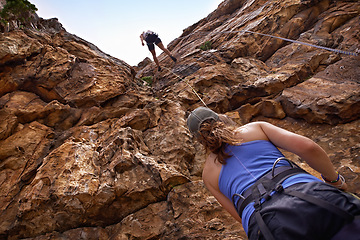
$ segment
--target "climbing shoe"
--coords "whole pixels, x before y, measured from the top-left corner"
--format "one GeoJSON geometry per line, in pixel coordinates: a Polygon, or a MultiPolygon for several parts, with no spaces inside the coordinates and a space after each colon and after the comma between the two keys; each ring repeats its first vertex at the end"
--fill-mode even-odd
{"type": "Polygon", "coordinates": [[[177,60],[175,57],[171,56],[171,58],[175,63],[177,60]]]}
{"type": "Polygon", "coordinates": [[[161,67],[159,65],[158,67],[158,71],[161,71],[161,67]]]}

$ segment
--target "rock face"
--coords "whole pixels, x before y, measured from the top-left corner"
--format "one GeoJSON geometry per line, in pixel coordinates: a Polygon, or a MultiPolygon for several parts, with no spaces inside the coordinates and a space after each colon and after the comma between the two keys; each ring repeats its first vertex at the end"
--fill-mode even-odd
{"type": "MultiPolygon", "coordinates": [[[[203,104],[198,97],[212,109],[230,115],[240,124],[258,120],[264,120],[311,138],[320,144],[328,153],[336,167],[346,178],[351,192],[360,195],[359,177],[360,173],[360,65],[359,56],[343,54],[253,33],[268,34],[324,47],[356,53],[360,48],[360,5],[358,1],[303,0],[281,1],[243,0],[225,0],[212,14],[188,28],[168,46],[179,61],[175,64],[163,53],[159,58],[164,70],[157,72],[156,67],[147,60],[135,67],[102,52],[94,45],[66,32],[56,19],[45,20],[34,17],[36,29],[14,30],[0,34],[0,239],[191,239],[246,239],[244,231],[220,206],[205,188],[201,180],[201,170],[204,159],[204,150],[196,143],[187,130],[185,121],[189,111],[203,104]],[[208,41],[211,47],[203,50],[199,47],[208,41]],[[151,82],[143,82],[142,77],[151,77],[151,82]]],[[[297,156],[283,152],[290,158],[311,171],[297,156]]]]}

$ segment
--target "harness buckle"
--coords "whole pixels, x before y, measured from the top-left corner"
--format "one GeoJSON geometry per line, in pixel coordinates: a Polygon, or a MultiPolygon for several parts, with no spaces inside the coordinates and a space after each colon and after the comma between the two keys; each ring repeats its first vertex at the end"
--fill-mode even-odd
{"type": "Polygon", "coordinates": [[[255,210],[260,210],[261,209],[261,205],[260,201],[255,201],[254,206],[255,210]]]}
{"type": "Polygon", "coordinates": [[[279,193],[283,192],[284,190],[283,186],[281,185],[283,184],[277,184],[274,190],[275,191],[279,193]]]}
{"type": "Polygon", "coordinates": [[[270,193],[266,193],[263,197],[265,201],[269,201],[267,200],[271,199],[271,197],[270,193]]]}

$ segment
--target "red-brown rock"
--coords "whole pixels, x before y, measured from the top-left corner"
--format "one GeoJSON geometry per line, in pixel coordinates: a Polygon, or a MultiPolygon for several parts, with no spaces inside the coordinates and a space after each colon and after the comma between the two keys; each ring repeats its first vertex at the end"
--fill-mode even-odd
{"type": "MultiPolygon", "coordinates": [[[[213,13],[184,30],[183,34],[167,46],[178,59],[176,65],[165,53],[158,56],[164,70],[158,73],[148,59],[134,68],[122,61],[100,51],[96,46],[67,32],[56,19],[45,20],[33,15],[33,28],[16,29],[16,24],[11,24],[10,31],[0,35],[0,239],[136,239],[246,239],[244,231],[207,191],[201,180],[202,167],[205,155],[204,149],[194,140],[186,128],[186,118],[191,110],[204,104],[221,113],[225,113],[241,124],[258,120],[266,121],[311,138],[327,151],[336,168],[345,176],[351,192],[359,195],[360,156],[359,57],[336,52],[340,50],[354,53],[359,52],[360,6],[359,1],[334,1],[324,0],[302,1],[224,0],[213,13]],[[336,50],[331,51],[255,33],[267,34],[291,39],[336,50]],[[211,42],[211,49],[199,49],[207,41],[211,42]],[[145,83],[140,77],[151,76],[153,82],[145,83]]],[[[284,151],[285,155],[319,178],[319,173],[312,170],[296,156],[284,151]]]]}

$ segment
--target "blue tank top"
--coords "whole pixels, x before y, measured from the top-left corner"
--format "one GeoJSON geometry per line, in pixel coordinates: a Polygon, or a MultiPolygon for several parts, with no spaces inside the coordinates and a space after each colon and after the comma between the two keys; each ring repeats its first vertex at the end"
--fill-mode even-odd
{"type": "MultiPolygon", "coordinates": [[[[271,169],[276,159],[284,156],[271,142],[264,140],[254,140],[256,141],[247,142],[240,145],[228,145],[226,151],[232,156],[226,159],[226,164],[222,166],[218,182],[219,188],[222,193],[232,201],[232,196],[236,193],[241,194],[253,184],[262,176],[271,169]]],[[[320,181],[319,179],[309,174],[298,174],[286,179],[283,183],[284,188],[300,182],[307,182],[320,181]]],[[[252,213],[254,212],[253,204],[249,204],[244,210],[241,217],[244,229],[248,234],[248,222],[252,213]]],[[[288,161],[280,161],[276,166],[278,167],[283,166],[289,166],[288,161]]],[[[239,197],[235,195],[234,200],[235,208],[239,197]]]]}

